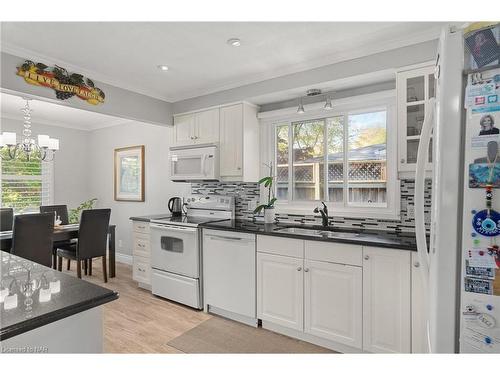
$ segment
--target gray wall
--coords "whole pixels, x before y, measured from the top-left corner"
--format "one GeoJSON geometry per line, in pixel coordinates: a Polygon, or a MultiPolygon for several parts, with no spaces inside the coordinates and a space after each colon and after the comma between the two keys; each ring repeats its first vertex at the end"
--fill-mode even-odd
{"type": "Polygon", "coordinates": [[[247,100],[253,97],[306,86],[317,84],[388,69],[393,69],[405,66],[424,62],[435,59],[437,48],[437,40],[425,42],[400,48],[337,63],[324,66],[314,69],[287,75],[211,94],[184,100],[173,103],[173,113],[179,113],[241,100],[247,100]]]}
{"type": "MultiPolygon", "coordinates": [[[[60,140],[61,149],[57,152],[54,164],[54,202],[57,204],[67,204],[70,208],[78,206],[82,202],[91,198],[89,195],[89,154],[90,150],[88,141],[89,137],[89,132],[80,130],[40,124],[33,122],[33,128],[37,134],[47,134],[60,140]]],[[[18,135],[22,134],[23,126],[22,121],[2,118],[0,125],[1,131],[15,131],[18,135]]]]}
{"type": "MultiPolygon", "coordinates": [[[[31,85],[25,82],[23,78],[16,75],[16,67],[23,63],[30,56],[20,57],[1,52],[1,59],[0,86],[2,90],[15,93],[22,93],[34,96],[39,99],[86,110],[138,121],[143,121],[161,125],[172,125],[172,104],[164,101],[100,82],[95,81],[95,85],[103,90],[106,96],[105,100],[103,104],[95,105],[90,104],[75,96],[65,101],[57,100],[55,96],[55,92],[51,89],[46,87],[31,85]]],[[[39,61],[50,65],[51,61],[39,61]]]]}
{"type": "Polygon", "coordinates": [[[89,143],[92,150],[89,167],[91,176],[90,181],[90,196],[98,198],[98,206],[111,208],[112,212],[111,221],[117,225],[116,239],[117,243],[117,253],[132,255],[132,235],[129,217],[152,214],[167,213],[167,201],[172,196],[182,196],[190,193],[190,184],[174,183],[169,180],[168,149],[173,139],[173,128],[152,125],[141,123],[132,123],[100,129],[89,133],[89,143]],[[135,145],[145,145],[145,202],[129,202],[113,201],[113,165],[114,149],[135,145]]]}

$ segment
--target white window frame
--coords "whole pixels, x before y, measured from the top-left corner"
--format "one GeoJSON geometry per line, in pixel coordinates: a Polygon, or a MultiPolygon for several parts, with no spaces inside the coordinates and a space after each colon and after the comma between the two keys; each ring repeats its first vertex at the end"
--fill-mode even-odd
{"type": "MultiPolygon", "coordinates": [[[[308,105],[304,114],[296,114],[296,108],[290,108],[259,114],[263,138],[261,144],[262,161],[272,160],[276,166],[276,125],[291,124],[293,122],[344,116],[344,135],[348,126],[346,115],[387,110],[386,128],[387,132],[387,176],[386,189],[387,203],[386,207],[348,204],[347,199],[348,190],[344,188],[344,198],[341,204],[333,202],[325,202],[328,206],[330,216],[337,216],[359,218],[400,219],[400,186],[397,174],[397,161],[398,156],[397,149],[397,117],[396,94],[394,89],[381,92],[340,99],[332,102],[334,109],[329,111],[324,111],[322,102],[308,105]]],[[[321,201],[290,201],[278,200],[275,205],[276,213],[283,213],[307,215],[313,214],[313,209],[319,205],[321,201]]],[[[292,164],[291,147],[289,147],[289,161],[290,169],[292,164]]],[[[344,157],[344,170],[347,171],[348,160],[344,157]]],[[[347,150],[347,137],[344,137],[344,151],[347,150]]],[[[264,167],[261,172],[262,177],[268,173],[264,167]]],[[[265,193],[261,186],[261,197],[265,197],[265,193]]],[[[293,127],[289,126],[289,137],[293,127]]]]}
{"type": "MultiPolygon", "coordinates": [[[[55,185],[54,170],[54,161],[47,162],[41,161],[42,174],[40,176],[24,175],[4,175],[9,180],[17,181],[30,180],[38,180],[42,182],[41,205],[54,205],[54,189],[55,185]]],[[[1,182],[4,177],[2,170],[2,161],[0,158],[0,206],[4,207],[3,206],[2,197],[2,186],[1,182]]],[[[27,211],[30,212],[38,212],[37,208],[33,208],[33,211],[27,211]]]]}

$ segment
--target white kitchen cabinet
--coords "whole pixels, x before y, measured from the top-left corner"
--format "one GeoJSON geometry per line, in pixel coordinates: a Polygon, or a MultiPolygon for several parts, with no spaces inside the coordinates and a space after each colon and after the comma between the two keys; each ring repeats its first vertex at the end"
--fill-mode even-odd
{"type": "Polygon", "coordinates": [[[402,250],[368,247],[363,247],[363,349],[368,352],[385,353],[409,353],[411,349],[411,307],[410,303],[411,289],[410,264],[411,260],[411,252],[402,250]]]}
{"type": "Polygon", "coordinates": [[[195,126],[195,118],[194,114],[187,114],[174,117],[174,141],[175,145],[185,145],[194,144],[195,126]]]}
{"type": "Polygon", "coordinates": [[[219,142],[219,125],[220,119],[219,112],[219,108],[212,109],[195,113],[195,141],[197,144],[214,143],[219,142]]]}
{"type": "Polygon", "coordinates": [[[348,265],[305,260],[304,265],[304,332],[353,347],[362,349],[362,268],[348,265]]]}
{"type": "Polygon", "coordinates": [[[254,234],[203,229],[203,251],[204,303],[208,311],[215,309],[252,319],[256,325],[256,242],[254,234]]]}
{"type": "Polygon", "coordinates": [[[303,259],[261,253],[257,253],[257,318],[299,331],[303,331],[303,259]]]}
{"type": "Polygon", "coordinates": [[[427,306],[426,304],[426,300],[424,296],[424,289],[420,263],[419,262],[417,252],[412,252],[411,257],[411,327],[411,343],[412,353],[428,353],[427,344],[427,340],[426,311],[427,306]]]}
{"type": "MultiPolygon", "coordinates": [[[[434,63],[430,63],[407,68],[397,73],[398,133],[398,151],[399,157],[398,170],[403,176],[412,177],[415,171],[417,154],[421,129],[428,106],[429,99],[435,96],[434,63]]],[[[425,170],[432,171],[432,153],[430,153],[428,162],[425,170]]],[[[429,149],[432,150],[432,141],[429,149]]]]}
{"type": "Polygon", "coordinates": [[[150,235],[150,227],[149,222],[139,221],[133,221],[132,224],[133,228],[132,237],[133,248],[132,249],[133,262],[132,267],[132,276],[133,280],[138,282],[140,287],[147,289],[151,289],[151,258],[150,235]]]}
{"type": "Polygon", "coordinates": [[[215,143],[219,141],[219,108],[214,108],[198,112],[185,114],[174,116],[174,129],[175,137],[174,142],[176,146],[187,145],[191,145],[211,143],[215,143]]]}
{"type": "Polygon", "coordinates": [[[259,178],[259,153],[259,126],[257,118],[257,108],[247,103],[240,103],[231,105],[220,107],[220,127],[219,131],[220,147],[220,174],[222,180],[231,181],[243,181],[256,182],[259,178]]]}

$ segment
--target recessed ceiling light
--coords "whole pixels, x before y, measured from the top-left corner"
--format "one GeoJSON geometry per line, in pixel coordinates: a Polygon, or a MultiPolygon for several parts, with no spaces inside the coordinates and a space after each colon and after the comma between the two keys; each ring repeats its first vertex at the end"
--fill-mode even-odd
{"type": "Polygon", "coordinates": [[[241,43],[240,39],[236,38],[232,38],[227,40],[227,44],[234,47],[238,47],[242,44],[241,43]]]}
{"type": "Polygon", "coordinates": [[[166,65],[158,65],[157,68],[163,71],[168,71],[169,69],[170,68],[166,65]]]}

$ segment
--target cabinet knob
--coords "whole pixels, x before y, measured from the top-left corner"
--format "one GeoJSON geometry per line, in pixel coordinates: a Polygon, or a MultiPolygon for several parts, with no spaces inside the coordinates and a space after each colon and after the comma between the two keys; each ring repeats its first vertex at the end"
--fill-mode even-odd
{"type": "Polygon", "coordinates": [[[241,170],[242,168],[241,167],[237,167],[237,170],[241,170]]]}
{"type": "Polygon", "coordinates": [[[369,260],[369,255],[365,255],[364,258],[365,260],[369,260]]]}
{"type": "Polygon", "coordinates": [[[309,269],[308,268],[304,268],[304,272],[309,272],[309,269]]]}
{"type": "Polygon", "coordinates": [[[401,163],[405,163],[405,158],[401,158],[401,163]]]}
{"type": "Polygon", "coordinates": [[[297,271],[301,271],[302,269],[302,267],[298,267],[297,270],[297,271]]]}
{"type": "Polygon", "coordinates": [[[414,261],[414,267],[418,268],[419,266],[420,268],[420,264],[417,260],[415,263],[414,261]]]}

